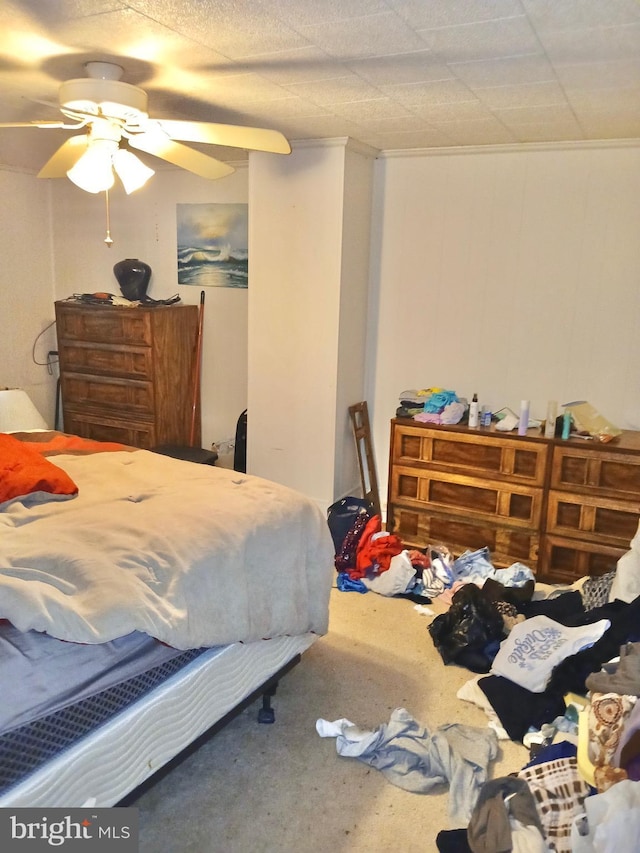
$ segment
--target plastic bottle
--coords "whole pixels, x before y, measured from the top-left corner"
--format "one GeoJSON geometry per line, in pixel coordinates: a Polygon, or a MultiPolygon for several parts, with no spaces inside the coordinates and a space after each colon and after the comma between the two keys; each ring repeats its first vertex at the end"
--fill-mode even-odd
{"type": "Polygon", "coordinates": [[[544,434],[545,438],[554,438],[558,404],[555,400],[548,401],[544,434]]]}
{"type": "Polygon", "coordinates": [[[486,428],[490,428],[491,424],[492,414],[490,408],[487,406],[483,406],[481,412],[481,418],[480,423],[481,427],[486,428]]]}
{"type": "Polygon", "coordinates": [[[474,393],[469,409],[468,425],[472,428],[477,428],[479,424],[479,404],[478,397],[477,393],[474,393]]]}
{"type": "Polygon", "coordinates": [[[565,409],[563,415],[562,438],[563,440],[567,440],[570,436],[572,417],[570,409],[565,409]]]}
{"type": "Polygon", "coordinates": [[[526,435],[528,430],[530,402],[527,400],[522,400],[520,406],[520,415],[518,427],[518,435],[526,435]]]}

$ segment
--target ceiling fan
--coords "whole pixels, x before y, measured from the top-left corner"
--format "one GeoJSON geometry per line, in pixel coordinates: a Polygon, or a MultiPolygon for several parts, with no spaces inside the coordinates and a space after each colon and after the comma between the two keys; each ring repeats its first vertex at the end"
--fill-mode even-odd
{"type": "Polygon", "coordinates": [[[194,121],[154,119],[147,112],[147,94],[140,88],[122,81],[123,67],[111,62],[91,61],[84,64],[88,77],[65,81],[59,88],[59,108],[66,120],[43,121],[0,122],[0,127],[32,127],[44,129],[84,130],[65,141],[39,171],[38,177],[49,178],[68,177],[83,189],[93,193],[108,190],[114,183],[114,170],[120,178],[126,191],[131,192],[143,185],[153,173],[130,149],[138,149],[208,179],[217,179],[234,172],[233,167],[183,143],[193,142],[283,154],[291,153],[290,144],[280,132],[268,129],[194,121]]]}

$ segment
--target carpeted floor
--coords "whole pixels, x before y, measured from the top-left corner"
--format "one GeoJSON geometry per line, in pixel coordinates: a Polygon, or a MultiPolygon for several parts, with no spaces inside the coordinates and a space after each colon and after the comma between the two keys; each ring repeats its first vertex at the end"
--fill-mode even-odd
{"type": "MultiPolygon", "coordinates": [[[[427,795],[409,793],[389,783],[380,772],[355,759],[338,756],[334,738],[320,738],[315,729],[316,719],[334,720],[345,717],[368,731],[388,722],[393,709],[403,707],[431,732],[444,723],[456,722],[485,728],[488,720],[483,711],[455,697],[457,690],[474,674],[454,666],[444,666],[427,630],[431,617],[419,613],[410,600],[385,598],[376,594],[345,593],[332,590],[329,634],[317,641],[279,685],[273,704],[277,716],[274,725],[260,725],[256,720],[259,703],[251,706],[138,800],[141,853],[323,853],[346,851],[429,853],[437,850],[435,838],[439,830],[449,828],[447,786],[427,795]]],[[[519,744],[501,740],[499,757],[490,769],[490,776],[502,776],[519,769],[527,762],[527,751],[519,744]]],[[[435,602],[430,608],[439,613],[444,608],[435,602]]]]}

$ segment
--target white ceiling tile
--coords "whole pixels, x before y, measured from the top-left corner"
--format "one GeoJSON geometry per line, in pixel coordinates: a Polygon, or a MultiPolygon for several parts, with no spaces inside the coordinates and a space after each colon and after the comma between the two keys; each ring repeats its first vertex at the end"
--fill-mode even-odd
{"type": "Polygon", "coordinates": [[[637,0],[521,0],[522,5],[538,32],[543,33],[552,30],[573,30],[584,27],[605,26],[640,22],[640,7],[637,0]]]}
{"type": "Polygon", "coordinates": [[[449,62],[459,62],[535,53],[541,49],[535,33],[526,17],[519,16],[511,18],[433,29],[419,29],[418,32],[429,48],[443,60],[449,62]]]}
{"type": "Polygon", "coordinates": [[[422,39],[394,12],[386,12],[340,22],[328,22],[302,27],[299,32],[331,56],[341,59],[369,56],[379,56],[406,53],[424,49],[425,45],[422,39]]]}
{"type": "Polygon", "coordinates": [[[522,108],[536,106],[543,106],[566,103],[566,96],[561,86],[553,81],[520,85],[508,85],[474,89],[474,95],[491,109],[522,108]]]}
{"type": "Polygon", "coordinates": [[[450,63],[449,67],[456,77],[473,89],[484,87],[506,85],[526,85],[541,82],[554,81],[556,78],[553,68],[545,56],[539,53],[527,55],[461,63],[450,63]]]}
{"type": "Polygon", "coordinates": [[[288,95],[287,97],[266,101],[247,102],[246,109],[254,116],[261,117],[271,125],[277,121],[279,126],[280,121],[291,119],[317,119],[328,118],[333,115],[330,109],[321,106],[299,98],[293,95],[288,95]]]}
{"type": "MultiPolygon", "coordinates": [[[[198,74],[202,68],[232,68],[230,61],[196,40],[188,39],[168,26],[140,15],[129,9],[121,9],[94,17],[67,20],[56,28],[57,36],[75,49],[82,48],[80,59],[84,61],[89,53],[122,57],[122,64],[125,70],[124,79],[136,85],[145,85],[152,79],[160,85],[170,85],[173,77],[174,85],[190,85],[189,79],[180,79],[186,70],[194,68],[198,74]]],[[[75,76],[85,76],[79,68],[75,76]]]]}
{"type": "Polygon", "coordinates": [[[512,126],[511,131],[516,142],[523,143],[563,142],[579,141],[585,138],[583,131],[576,121],[553,123],[549,122],[539,123],[524,123],[512,126]]]}
{"type": "Polygon", "coordinates": [[[565,105],[533,106],[505,109],[494,109],[494,115],[506,126],[512,128],[524,124],[538,124],[542,125],[546,122],[553,123],[570,123],[575,122],[575,116],[569,106],[565,105]]]}
{"type": "Polygon", "coordinates": [[[229,102],[235,104],[263,100],[267,101],[280,99],[287,95],[287,90],[257,74],[243,74],[206,77],[201,77],[198,86],[194,86],[191,93],[198,97],[207,97],[213,102],[229,102]]]}
{"type": "Polygon", "coordinates": [[[640,57],[635,59],[604,62],[556,63],[555,70],[557,78],[565,88],[576,89],[588,89],[592,88],[640,85],[640,57]]]}
{"type": "Polygon", "coordinates": [[[370,120],[374,120],[381,117],[397,117],[404,118],[410,113],[405,107],[389,98],[382,97],[375,99],[335,104],[331,105],[331,109],[335,114],[349,118],[356,122],[370,120]]]}
{"type": "Polygon", "coordinates": [[[300,97],[321,105],[326,104],[348,103],[348,102],[379,98],[382,94],[380,90],[353,73],[347,76],[290,84],[284,88],[300,97]]]}
{"type": "Polygon", "coordinates": [[[396,9],[401,16],[415,29],[432,28],[477,23],[496,19],[512,17],[523,14],[523,9],[520,0],[484,0],[480,2],[476,0],[410,0],[388,0],[389,5],[396,9]]]}
{"type": "Polygon", "coordinates": [[[385,85],[426,82],[436,80],[450,79],[454,76],[446,64],[437,59],[429,49],[423,49],[415,52],[359,59],[345,62],[349,68],[373,84],[378,86],[385,85]]]}
{"type": "Polygon", "coordinates": [[[268,7],[252,0],[218,0],[214,3],[194,0],[129,0],[128,5],[143,12],[145,16],[171,27],[184,36],[208,46],[230,58],[237,59],[258,54],[291,49],[304,46],[310,43],[283,19],[271,13],[268,7]]]}
{"type": "Polygon", "coordinates": [[[507,144],[516,141],[515,135],[497,120],[489,118],[480,120],[441,122],[433,122],[435,128],[438,129],[452,139],[455,145],[467,145],[466,139],[473,138],[478,140],[475,144],[479,145],[490,144],[507,144]]]}
{"type": "Polygon", "coordinates": [[[454,103],[428,104],[416,105],[413,109],[416,115],[433,122],[448,122],[457,121],[461,122],[482,120],[493,117],[487,106],[477,99],[472,101],[462,103],[458,102],[454,103]]]}
{"type": "Polygon", "coordinates": [[[417,106],[460,103],[473,102],[477,100],[475,96],[461,81],[455,80],[443,80],[426,83],[422,83],[386,86],[381,87],[388,96],[403,104],[410,106],[417,106]]]}
{"type": "Polygon", "coordinates": [[[640,139],[640,116],[635,112],[622,114],[608,113],[596,113],[580,117],[580,123],[584,130],[586,138],[593,139],[640,139]]]}
{"type": "Polygon", "coordinates": [[[611,113],[636,111],[640,117],[640,86],[636,87],[609,89],[568,90],[568,97],[575,110],[580,113],[596,113],[605,111],[611,113]]]}
{"type": "Polygon", "coordinates": [[[323,117],[312,117],[298,120],[294,117],[284,121],[283,130],[290,139],[295,140],[330,138],[341,137],[352,137],[357,140],[363,132],[363,127],[345,117],[330,115],[323,117]]]}
{"type": "Polygon", "coordinates": [[[541,35],[542,46],[552,62],[597,62],[626,59],[635,60],[640,54],[640,23],[615,26],[608,26],[552,31],[541,35]]]}
{"type": "Polygon", "coordinates": [[[374,116],[370,118],[361,118],[359,122],[368,132],[379,133],[391,133],[422,132],[428,129],[428,123],[422,118],[416,115],[408,114],[402,117],[396,117],[374,116]]]}
{"type": "Polygon", "coordinates": [[[434,128],[424,130],[400,132],[396,131],[383,132],[373,135],[371,139],[372,146],[382,150],[394,150],[445,147],[449,147],[455,144],[454,140],[445,133],[434,128]]]}
{"type": "Polygon", "coordinates": [[[120,9],[125,5],[119,0],[48,0],[44,2],[40,0],[20,0],[18,5],[23,9],[31,12],[36,19],[42,22],[54,25],[62,20],[67,19],[86,17],[120,9]]]}
{"type": "Polygon", "coordinates": [[[239,70],[256,71],[270,81],[283,85],[336,77],[350,73],[348,66],[344,65],[329,57],[325,53],[315,46],[307,46],[299,48],[256,55],[247,59],[238,60],[234,65],[239,70]]]}
{"type": "Polygon", "coordinates": [[[285,21],[295,28],[329,22],[338,22],[389,11],[389,4],[383,0],[327,0],[316,0],[312,2],[308,0],[267,0],[264,4],[270,12],[285,21]]]}

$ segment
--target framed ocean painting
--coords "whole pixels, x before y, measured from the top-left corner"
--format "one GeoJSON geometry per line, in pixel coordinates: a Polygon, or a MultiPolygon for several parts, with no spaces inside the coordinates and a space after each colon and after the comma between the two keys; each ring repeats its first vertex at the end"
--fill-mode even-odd
{"type": "Polygon", "coordinates": [[[177,256],[178,284],[186,285],[248,288],[248,204],[236,203],[205,203],[201,204],[177,204],[177,256]]]}

